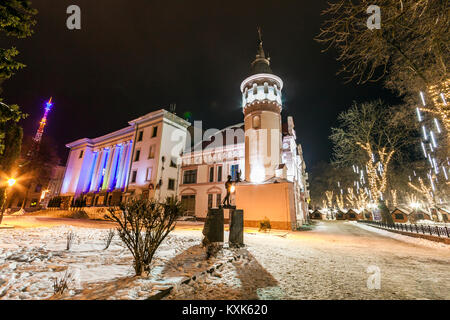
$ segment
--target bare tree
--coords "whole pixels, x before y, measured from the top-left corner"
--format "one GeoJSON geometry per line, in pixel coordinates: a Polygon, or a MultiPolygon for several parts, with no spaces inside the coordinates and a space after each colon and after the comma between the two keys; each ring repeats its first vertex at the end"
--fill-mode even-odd
{"type": "Polygon", "coordinates": [[[164,203],[159,203],[153,200],[135,199],[119,206],[119,210],[111,208],[105,218],[118,224],[118,233],[121,239],[133,255],[135,272],[137,276],[150,272],[152,260],[156,251],[162,242],[174,228],[177,218],[181,215],[182,209],[180,202],[174,197],[168,197],[164,203]]]}
{"type": "Polygon", "coordinates": [[[325,51],[333,47],[338,51],[338,59],[342,64],[341,72],[348,74],[348,80],[355,80],[359,83],[384,79],[388,87],[398,90],[400,94],[412,92],[416,95],[420,89],[424,91],[430,86],[441,85],[449,78],[447,67],[450,57],[449,53],[450,33],[450,6],[448,1],[442,0],[417,0],[413,1],[395,0],[363,0],[359,1],[337,0],[328,7],[323,13],[327,17],[316,40],[327,46],[325,51]],[[368,29],[367,22],[369,17],[367,10],[370,5],[377,5],[381,11],[381,29],[368,29]]]}
{"type": "Polygon", "coordinates": [[[411,110],[405,107],[389,107],[379,100],[360,104],[354,103],[352,107],[338,116],[339,127],[333,128],[330,138],[333,143],[334,161],[337,166],[350,167],[357,165],[366,170],[368,183],[371,190],[371,194],[375,200],[383,195],[387,188],[390,170],[394,163],[399,164],[408,162],[411,156],[411,151],[418,142],[418,132],[411,110]]]}

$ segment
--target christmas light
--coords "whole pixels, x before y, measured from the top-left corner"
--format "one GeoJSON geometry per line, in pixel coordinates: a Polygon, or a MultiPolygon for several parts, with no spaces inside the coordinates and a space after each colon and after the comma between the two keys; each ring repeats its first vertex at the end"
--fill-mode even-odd
{"type": "Polygon", "coordinates": [[[424,139],[425,141],[429,139],[428,138],[425,126],[423,124],[422,128],[424,139]]]}
{"type": "Polygon", "coordinates": [[[420,95],[422,102],[423,106],[426,106],[426,102],[425,99],[424,94],[421,90],[420,95]]]}
{"type": "Polygon", "coordinates": [[[418,118],[418,121],[421,122],[422,120],[422,118],[419,107],[417,107],[416,110],[418,118]]]}
{"type": "Polygon", "coordinates": [[[430,131],[431,140],[434,147],[435,148],[437,148],[437,146],[433,131],[430,131]]]}
{"type": "Polygon", "coordinates": [[[436,119],[438,118],[434,118],[434,122],[438,133],[441,133],[441,131],[438,120],[436,119]]]}

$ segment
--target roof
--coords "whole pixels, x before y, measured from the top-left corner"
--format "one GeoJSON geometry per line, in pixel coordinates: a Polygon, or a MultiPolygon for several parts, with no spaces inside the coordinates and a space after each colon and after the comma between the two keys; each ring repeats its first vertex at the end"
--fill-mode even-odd
{"type": "MultiPolygon", "coordinates": [[[[225,128],[215,133],[207,138],[202,140],[202,141],[195,144],[192,150],[197,150],[201,144],[201,151],[210,148],[221,147],[233,145],[242,144],[245,142],[245,138],[244,123],[240,123],[225,128]]],[[[185,151],[190,152],[190,149],[185,151]]]]}
{"type": "Polygon", "coordinates": [[[190,125],[190,123],[174,114],[164,109],[160,109],[155,111],[148,113],[138,118],[128,122],[129,126],[92,139],[88,138],[82,138],[67,144],[66,147],[73,148],[85,144],[93,145],[101,142],[105,140],[133,132],[135,130],[135,126],[141,123],[155,119],[161,117],[168,119],[186,128],[190,125]]]}

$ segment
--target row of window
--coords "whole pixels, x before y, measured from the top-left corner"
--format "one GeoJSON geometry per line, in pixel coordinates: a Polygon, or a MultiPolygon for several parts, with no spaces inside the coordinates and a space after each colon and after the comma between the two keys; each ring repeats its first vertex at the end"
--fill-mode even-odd
{"type": "MultiPolygon", "coordinates": [[[[223,180],[223,168],[224,167],[220,166],[215,167],[211,166],[210,168],[209,166],[208,177],[208,182],[222,182],[223,180]],[[216,176],[215,174],[216,171],[216,176]]],[[[185,170],[183,173],[183,184],[196,184],[197,182],[197,169],[192,169],[194,170],[185,170]]],[[[235,164],[230,166],[230,174],[232,178],[232,180],[236,180],[239,172],[239,164],[235,164]]]]}
{"type": "MultiPolygon", "coordinates": [[[[152,173],[153,169],[152,167],[148,167],[146,171],[146,181],[148,182],[152,180],[152,173]]],[[[130,184],[132,184],[136,183],[137,179],[138,170],[133,170],[131,174],[131,177],[130,184]]],[[[168,190],[175,190],[175,179],[169,178],[168,179],[168,190]]]]}
{"type": "MultiPolygon", "coordinates": [[[[156,146],[155,145],[151,145],[149,148],[148,159],[154,159],[155,157],[155,150],[156,146]]],[[[140,161],[141,151],[141,149],[138,149],[135,151],[134,162],[140,161]]]]}
{"type": "MultiPolygon", "coordinates": [[[[148,159],[154,159],[155,157],[155,145],[151,145],[149,149],[149,152],[148,159]]],[[[135,151],[134,162],[136,162],[140,161],[141,151],[141,149],[138,149],[135,151]]],[[[172,167],[176,168],[177,166],[177,159],[176,157],[172,157],[170,160],[170,167],[172,167]]]]}
{"type": "MultiPolygon", "coordinates": [[[[153,138],[157,137],[158,131],[158,126],[154,126],[152,129],[152,133],[151,138],[153,138]]],[[[143,140],[144,130],[142,130],[138,132],[137,141],[137,142],[141,142],[143,140]]]]}

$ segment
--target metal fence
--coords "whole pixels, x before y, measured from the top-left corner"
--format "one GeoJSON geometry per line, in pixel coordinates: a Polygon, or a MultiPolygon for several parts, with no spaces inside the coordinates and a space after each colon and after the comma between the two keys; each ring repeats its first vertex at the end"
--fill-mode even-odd
{"type": "Polygon", "coordinates": [[[433,236],[450,238],[450,229],[446,226],[418,225],[416,224],[407,224],[397,223],[391,224],[375,221],[361,221],[360,219],[359,223],[363,223],[376,226],[377,227],[385,229],[397,230],[399,231],[433,236]]]}

